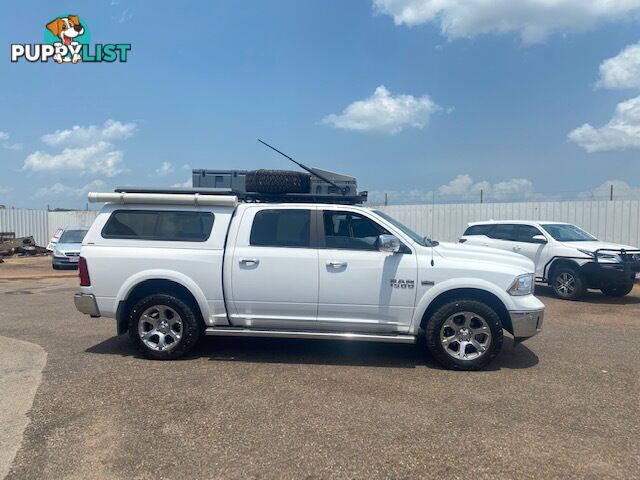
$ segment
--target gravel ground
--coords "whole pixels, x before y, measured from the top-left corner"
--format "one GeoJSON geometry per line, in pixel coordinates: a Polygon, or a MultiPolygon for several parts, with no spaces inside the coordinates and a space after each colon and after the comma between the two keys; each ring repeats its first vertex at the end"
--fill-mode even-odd
{"type": "Polygon", "coordinates": [[[7,479],[64,479],[357,478],[632,478],[640,469],[639,444],[640,430],[640,359],[637,340],[640,336],[640,287],[624,299],[610,299],[593,292],[581,303],[558,301],[543,287],[537,290],[547,309],[543,333],[515,348],[509,339],[491,369],[481,372],[453,372],[440,369],[424,350],[424,346],[301,340],[208,338],[185,360],[159,363],[139,358],[125,337],[116,337],[113,319],[90,319],[74,311],[72,297],[78,280],[67,278],[0,281],[0,327],[2,335],[42,346],[48,357],[29,417],[30,421],[7,479]]]}

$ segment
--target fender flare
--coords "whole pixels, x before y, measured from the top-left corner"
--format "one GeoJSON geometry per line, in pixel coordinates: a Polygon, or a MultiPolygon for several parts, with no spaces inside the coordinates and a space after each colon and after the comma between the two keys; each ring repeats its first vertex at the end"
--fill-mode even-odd
{"type": "Polygon", "coordinates": [[[139,272],[128,278],[126,282],[120,287],[115,300],[115,308],[128,298],[132,290],[141,283],[148,280],[165,280],[172,281],[181,285],[187,289],[194,297],[202,314],[203,321],[207,322],[211,315],[210,309],[203,291],[190,277],[176,271],[160,269],[152,269],[139,272]]]}
{"type": "Polygon", "coordinates": [[[417,303],[412,320],[410,329],[410,333],[416,334],[418,330],[423,317],[432,302],[441,295],[451,291],[465,289],[472,289],[485,292],[494,295],[504,306],[507,311],[515,309],[513,301],[508,293],[502,290],[493,283],[482,279],[474,278],[455,278],[438,283],[433,287],[426,291],[417,303]]]}

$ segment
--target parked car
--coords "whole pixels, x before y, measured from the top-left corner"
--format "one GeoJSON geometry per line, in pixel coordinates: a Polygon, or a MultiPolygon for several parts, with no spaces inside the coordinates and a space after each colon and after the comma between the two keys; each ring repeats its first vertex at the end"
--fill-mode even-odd
{"type": "Polygon", "coordinates": [[[574,224],[545,221],[490,221],[470,223],[459,242],[465,245],[491,247],[515,252],[530,258],[536,265],[536,280],[549,284],[560,299],[577,300],[590,288],[601,290],[603,294],[616,297],[625,296],[632,290],[640,268],[640,250],[636,247],[600,241],[574,224]]]}
{"type": "Polygon", "coordinates": [[[58,241],[54,247],[52,257],[52,263],[53,269],[62,269],[66,268],[77,269],[80,253],[81,244],[88,230],[86,227],[79,227],[75,228],[65,228],[58,241]]]}
{"type": "Polygon", "coordinates": [[[504,329],[514,336],[516,344],[537,334],[541,330],[545,306],[534,295],[534,263],[511,252],[430,242],[383,212],[352,204],[322,202],[317,195],[282,203],[270,196],[241,203],[236,196],[184,191],[179,192],[89,194],[90,201],[107,201],[83,241],[79,267],[81,291],[74,296],[77,309],[87,315],[116,318],[118,335],[128,331],[131,341],[150,359],[174,359],[190,351],[202,335],[332,339],[414,343],[421,327],[425,330],[427,348],[439,363],[451,369],[476,370],[485,366],[501,351],[504,329]]]}

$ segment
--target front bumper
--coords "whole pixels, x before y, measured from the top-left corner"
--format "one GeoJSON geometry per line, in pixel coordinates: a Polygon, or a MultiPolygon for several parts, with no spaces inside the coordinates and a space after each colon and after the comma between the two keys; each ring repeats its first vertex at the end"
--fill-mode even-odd
{"type": "Polygon", "coordinates": [[[589,288],[601,288],[605,286],[620,284],[624,284],[628,282],[632,282],[636,279],[636,275],[640,270],[640,262],[635,261],[631,262],[612,263],[590,262],[582,265],[581,270],[586,278],[589,288]]]}
{"type": "Polygon", "coordinates": [[[71,260],[71,257],[60,257],[52,256],[52,265],[57,267],[74,269],[78,269],[78,264],[77,257],[73,260],[71,260]]]}
{"type": "Polygon", "coordinates": [[[517,344],[529,338],[534,336],[541,331],[544,318],[544,309],[538,309],[540,310],[524,311],[509,311],[513,331],[510,333],[512,333],[517,344]]]}
{"type": "Polygon", "coordinates": [[[79,293],[74,294],[74,302],[77,310],[92,317],[96,318],[101,316],[94,294],[87,294],[79,292],[79,293]]]}

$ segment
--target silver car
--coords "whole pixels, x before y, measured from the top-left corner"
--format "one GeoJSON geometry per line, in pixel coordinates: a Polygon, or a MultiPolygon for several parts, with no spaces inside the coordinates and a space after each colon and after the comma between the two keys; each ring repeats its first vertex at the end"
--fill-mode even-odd
{"type": "Polygon", "coordinates": [[[66,268],[77,269],[80,253],[81,244],[87,232],[88,228],[84,227],[79,227],[75,228],[66,228],[60,237],[53,250],[52,263],[53,269],[61,269],[66,268]]]}

